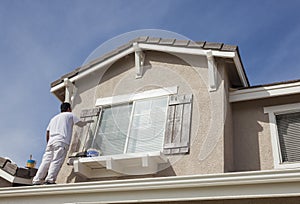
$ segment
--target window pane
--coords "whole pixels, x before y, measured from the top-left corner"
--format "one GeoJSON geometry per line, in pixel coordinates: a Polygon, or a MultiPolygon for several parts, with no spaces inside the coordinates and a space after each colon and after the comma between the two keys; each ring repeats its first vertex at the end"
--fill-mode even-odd
{"type": "Polygon", "coordinates": [[[282,162],[299,162],[300,160],[300,147],[299,149],[300,143],[300,112],[295,113],[285,114],[275,116],[276,117],[280,146],[282,158],[282,162]]]}
{"type": "Polygon", "coordinates": [[[123,154],[126,140],[126,135],[127,135],[130,118],[132,106],[132,104],[128,104],[124,105],[121,105],[103,109],[102,117],[100,123],[95,141],[93,143],[92,147],[96,149],[100,149],[102,151],[102,155],[106,155],[123,154]]]}
{"type": "Polygon", "coordinates": [[[127,152],[129,153],[140,152],[146,152],[162,150],[163,146],[163,140],[165,128],[166,115],[167,109],[167,97],[163,97],[165,98],[160,98],[140,101],[136,101],[135,106],[129,136],[127,152]]]}

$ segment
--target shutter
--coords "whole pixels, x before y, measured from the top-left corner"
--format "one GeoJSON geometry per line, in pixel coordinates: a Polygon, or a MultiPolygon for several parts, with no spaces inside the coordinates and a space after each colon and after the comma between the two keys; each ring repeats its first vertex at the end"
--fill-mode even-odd
{"type": "Polygon", "coordinates": [[[98,123],[101,117],[102,110],[103,109],[100,107],[95,108],[82,110],[80,116],[81,120],[86,121],[90,120],[94,120],[94,122],[93,123],[89,123],[82,128],[79,136],[80,140],[79,144],[80,146],[80,151],[82,151],[86,150],[90,148],[94,139],[95,134],[98,123]]]}
{"type": "Polygon", "coordinates": [[[276,119],[278,132],[280,147],[282,159],[282,162],[299,162],[300,160],[300,112],[296,112],[298,113],[293,113],[278,115],[276,115],[276,119]]]}
{"type": "Polygon", "coordinates": [[[169,106],[167,116],[167,121],[165,134],[164,153],[167,154],[178,154],[189,153],[190,141],[191,114],[192,112],[192,94],[187,95],[171,95],[169,102],[169,106]]]}

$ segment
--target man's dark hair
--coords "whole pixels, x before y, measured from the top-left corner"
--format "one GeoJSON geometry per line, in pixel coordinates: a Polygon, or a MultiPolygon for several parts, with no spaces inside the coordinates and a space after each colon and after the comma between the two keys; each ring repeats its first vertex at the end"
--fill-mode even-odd
{"type": "Polygon", "coordinates": [[[63,103],[62,103],[60,107],[62,113],[63,112],[67,112],[69,108],[70,110],[71,108],[71,104],[66,102],[65,102],[63,103]]]}

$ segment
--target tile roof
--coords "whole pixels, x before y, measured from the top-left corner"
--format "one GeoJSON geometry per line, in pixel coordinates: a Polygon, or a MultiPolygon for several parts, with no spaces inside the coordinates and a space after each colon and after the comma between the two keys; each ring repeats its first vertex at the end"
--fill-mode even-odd
{"type": "MultiPolygon", "coordinates": [[[[1,157],[0,158],[0,172],[2,171],[16,178],[22,178],[18,180],[22,182],[26,181],[26,183],[13,183],[11,184],[15,186],[22,185],[27,185],[30,183],[31,185],[31,180],[35,175],[37,171],[37,169],[35,168],[25,168],[19,167],[8,159],[1,157]]],[[[0,174],[0,178],[2,178],[1,175],[3,174],[0,174]]],[[[3,179],[5,179],[4,177],[3,179]]]]}
{"type": "Polygon", "coordinates": [[[223,51],[234,52],[234,51],[238,52],[238,46],[225,44],[223,43],[210,42],[202,41],[196,42],[189,40],[168,39],[155,37],[143,36],[145,37],[140,37],[133,40],[104,55],[103,55],[96,59],[92,61],[91,61],[84,65],[65,75],[64,75],[59,79],[51,83],[51,87],[53,87],[63,82],[64,78],[70,78],[75,76],[81,72],[90,68],[96,64],[97,64],[104,61],[113,56],[129,48],[133,45],[134,42],[150,44],[163,45],[171,46],[176,47],[183,47],[192,48],[207,49],[223,51]]]}

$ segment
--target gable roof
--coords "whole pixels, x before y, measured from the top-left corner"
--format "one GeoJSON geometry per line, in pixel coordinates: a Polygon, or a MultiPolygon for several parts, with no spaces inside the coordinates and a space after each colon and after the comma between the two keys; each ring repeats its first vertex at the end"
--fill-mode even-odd
{"type": "MultiPolygon", "coordinates": [[[[147,44],[160,45],[185,48],[190,48],[204,50],[213,50],[227,52],[237,52],[239,59],[240,57],[238,49],[238,46],[221,43],[202,41],[195,42],[190,40],[167,39],[162,38],[144,37],[139,37],[127,43],[108,53],[82,66],[77,68],[73,71],[64,75],[50,84],[52,88],[60,83],[62,83],[65,78],[71,78],[86,70],[87,70],[93,66],[106,60],[116,55],[129,48],[133,47],[134,42],[135,43],[143,43],[147,44]]],[[[249,84],[249,82],[246,76],[245,75],[247,83],[249,84]]],[[[242,65],[243,70],[244,72],[244,69],[242,65]]]]}
{"type": "Polygon", "coordinates": [[[165,52],[170,53],[180,53],[196,55],[205,55],[207,56],[209,52],[215,57],[227,58],[231,59],[235,67],[235,71],[241,88],[242,87],[249,87],[249,82],[244,69],[239,53],[238,46],[221,43],[202,41],[195,42],[190,40],[169,39],[153,37],[145,36],[147,37],[141,37],[134,39],[110,52],[99,57],[87,63],[82,66],[77,68],[71,72],[64,75],[58,79],[51,83],[51,92],[61,99],[58,95],[58,90],[64,88],[64,79],[70,79],[71,83],[77,80],[87,73],[91,73],[100,67],[112,63],[125,56],[135,52],[137,48],[143,50],[149,50],[165,52]]]}

